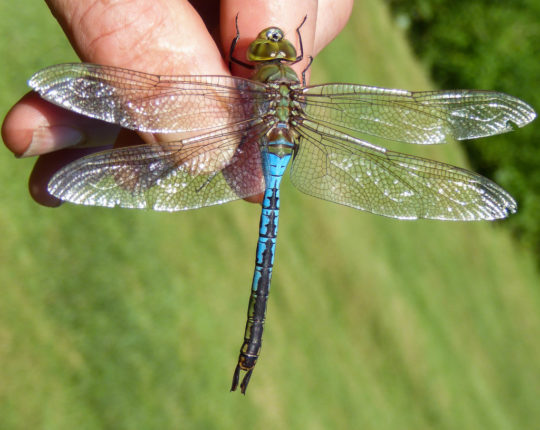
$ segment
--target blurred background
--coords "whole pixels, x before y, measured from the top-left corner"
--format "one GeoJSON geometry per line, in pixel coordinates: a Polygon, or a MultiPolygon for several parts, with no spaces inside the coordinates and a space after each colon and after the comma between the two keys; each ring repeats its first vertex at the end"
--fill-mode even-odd
{"type": "MultiPolygon", "coordinates": [[[[416,55],[430,72],[435,84],[441,88],[468,88],[495,89],[521,98],[538,109],[540,102],[539,80],[540,70],[540,2],[533,0],[494,1],[488,0],[387,0],[397,25],[405,30],[416,55]]],[[[477,171],[496,180],[516,197],[520,205],[519,215],[511,218],[507,225],[518,238],[535,253],[535,259],[540,260],[540,148],[540,127],[536,125],[524,129],[517,141],[514,136],[502,135],[490,140],[488,144],[481,142],[471,142],[464,146],[471,163],[477,171]]]]}
{"type": "MultiPolygon", "coordinates": [[[[538,152],[532,145],[539,126],[533,125],[505,136],[465,144],[477,168],[517,196],[521,212],[507,221],[490,223],[404,222],[375,216],[305,196],[284,181],[280,231],[262,355],[245,397],[228,391],[242,337],[252,272],[260,208],[243,202],[173,214],[64,205],[56,210],[39,206],[28,196],[27,181],[34,159],[17,160],[4,148],[0,155],[0,429],[116,429],[297,428],[532,429],[540,423],[540,277],[538,271],[538,178],[538,152]]],[[[346,30],[314,61],[312,83],[339,81],[420,90],[444,87],[472,87],[507,91],[538,107],[538,7],[532,2],[451,2],[358,0],[346,30]]],[[[0,2],[0,118],[27,91],[26,80],[38,69],[51,64],[77,60],[43,1],[0,2]]],[[[391,147],[466,167],[471,165],[459,144],[419,149],[405,144],[391,147]]]]}

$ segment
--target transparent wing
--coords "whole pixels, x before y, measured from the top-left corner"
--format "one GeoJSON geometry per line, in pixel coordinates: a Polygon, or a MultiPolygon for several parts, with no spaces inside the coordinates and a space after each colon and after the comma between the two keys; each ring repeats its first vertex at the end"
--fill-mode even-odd
{"type": "Polygon", "coordinates": [[[235,130],[221,130],[184,140],[152,145],[142,145],[109,150],[84,157],[68,165],[55,174],[48,185],[49,192],[60,199],[78,204],[112,207],[117,206],[128,208],[146,208],[162,211],[177,211],[219,204],[261,193],[264,188],[258,143],[263,127],[245,128],[239,127],[235,130]]]}
{"type": "Polygon", "coordinates": [[[449,220],[490,220],[504,217],[516,211],[516,203],[508,193],[491,181],[477,174],[460,168],[426,159],[389,151],[315,123],[305,121],[296,129],[302,140],[291,170],[291,180],[296,187],[306,194],[392,218],[407,219],[423,218],[449,220]]]}
{"type": "Polygon", "coordinates": [[[510,131],[518,127],[523,127],[534,119],[536,114],[528,104],[512,96],[497,92],[470,90],[412,92],[396,89],[389,89],[349,84],[324,84],[296,90],[297,98],[305,111],[305,117],[315,122],[334,127],[338,126],[348,129],[391,140],[419,144],[445,143],[453,139],[470,139],[493,135],[510,131]]]}
{"type": "Polygon", "coordinates": [[[262,100],[265,96],[263,84],[245,79],[223,76],[160,76],[119,68],[83,63],[53,65],[36,73],[29,81],[29,85],[45,99],[58,105],[84,115],[120,125],[127,128],[148,132],[178,132],[209,129],[244,121],[259,114],[257,109],[263,106],[262,100]]]}

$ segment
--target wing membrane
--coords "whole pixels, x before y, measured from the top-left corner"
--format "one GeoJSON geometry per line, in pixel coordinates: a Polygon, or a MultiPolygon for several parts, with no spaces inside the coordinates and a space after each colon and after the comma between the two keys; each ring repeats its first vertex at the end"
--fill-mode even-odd
{"type": "Polygon", "coordinates": [[[120,125],[127,128],[147,132],[178,132],[211,129],[244,121],[258,114],[256,106],[262,106],[261,99],[264,95],[264,85],[247,79],[224,76],[160,76],[118,68],[84,63],[74,63],[51,66],[38,72],[29,80],[29,85],[45,99],[51,102],[84,115],[120,125]]]}
{"type": "Polygon", "coordinates": [[[329,126],[340,126],[348,129],[391,140],[419,144],[445,143],[453,139],[471,139],[503,133],[524,126],[533,120],[536,114],[530,106],[517,98],[503,93],[486,91],[467,90],[412,92],[404,90],[373,87],[349,84],[327,84],[314,86],[298,90],[298,99],[303,107],[307,119],[329,126]]]}
{"type": "Polygon", "coordinates": [[[508,193],[491,181],[475,173],[443,163],[390,151],[348,136],[326,127],[306,121],[297,129],[304,141],[300,148],[291,168],[291,180],[296,187],[306,194],[392,218],[407,219],[423,218],[449,220],[490,220],[505,217],[516,210],[516,203],[508,193]]]}
{"type": "Polygon", "coordinates": [[[260,162],[260,152],[257,143],[262,130],[256,127],[249,130],[219,131],[181,141],[129,147],[105,151],[84,157],[68,165],[55,174],[48,185],[49,192],[60,199],[79,204],[111,207],[146,208],[161,211],[178,211],[219,204],[261,193],[264,188],[260,162]]]}

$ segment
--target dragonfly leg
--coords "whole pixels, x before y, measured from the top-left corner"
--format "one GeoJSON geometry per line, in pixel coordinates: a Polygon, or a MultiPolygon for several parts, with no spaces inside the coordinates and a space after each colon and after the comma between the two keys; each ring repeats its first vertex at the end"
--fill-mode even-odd
{"type": "Polygon", "coordinates": [[[256,68],[252,65],[244,62],[234,57],[234,51],[236,47],[238,41],[240,37],[240,34],[238,24],[238,15],[237,13],[235,20],[236,31],[236,35],[234,39],[232,40],[230,49],[229,54],[229,69],[231,72],[232,68],[232,63],[234,63],[242,66],[249,69],[253,69],[256,68]]]}
{"type": "MultiPolygon", "coordinates": [[[[296,31],[298,35],[300,48],[300,53],[297,57],[296,60],[291,63],[291,65],[299,62],[303,60],[304,55],[302,37],[300,31],[301,27],[303,26],[307,19],[307,15],[306,14],[303,20],[297,28],[296,31]]],[[[304,86],[306,86],[306,82],[305,75],[307,71],[310,67],[313,61],[313,57],[309,55],[309,62],[308,64],[302,72],[302,82],[304,86]]]]}
{"type": "Polygon", "coordinates": [[[310,67],[313,61],[313,57],[311,56],[309,56],[309,62],[308,64],[302,72],[301,74],[302,76],[302,82],[303,86],[306,86],[306,79],[305,75],[307,71],[310,67]]]}
{"type": "Polygon", "coordinates": [[[302,61],[304,52],[303,51],[303,46],[302,39],[300,31],[300,28],[303,26],[307,19],[307,15],[305,15],[304,18],[300,24],[297,28],[296,31],[298,35],[300,48],[300,52],[299,56],[297,56],[296,60],[290,64],[295,64],[301,61],[302,61]]]}

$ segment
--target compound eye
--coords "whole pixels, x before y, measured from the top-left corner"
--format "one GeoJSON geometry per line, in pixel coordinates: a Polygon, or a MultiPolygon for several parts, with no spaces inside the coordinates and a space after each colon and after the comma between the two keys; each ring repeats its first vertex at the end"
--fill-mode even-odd
{"type": "Polygon", "coordinates": [[[266,35],[266,39],[273,42],[278,42],[282,40],[284,36],[283,32],[278,28],[271,28],[267,30],[266,35]]]}

